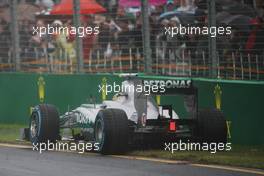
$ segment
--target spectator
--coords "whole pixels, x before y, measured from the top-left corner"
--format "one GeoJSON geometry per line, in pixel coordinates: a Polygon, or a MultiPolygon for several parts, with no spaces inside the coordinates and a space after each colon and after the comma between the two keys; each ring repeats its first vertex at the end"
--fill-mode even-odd
{"type": "Polygon", "coordinates": [[[53,0],[36,0],[36,4],[38,5],[45,6],[43,7],[51,9],[54,5],[54,4],[53,0]]]}
{"type": "Polygon", "coordinates": [[[177,7],[177,11],[186,12],[196,13],[195,12],[195,11],[197,7],[196,8],[195,4],[193,0],[181,0],[181,5],[178,9],[177,7]]]}
{"type": "MultiPolygon", "coordinates": [[[[106,22],[102,22],[100,25],[100,33],[98,37],[98,41],[97,50],[99,51],[100,57],[108,56],[105,54],[103,55],[102,53],[107,53],[107,48],[109,48],[110,42],[114,40],[114,39],[110,32],[109,24],[106,22]]],[[[109,56],[111,55],[107,55],[109,56]]]]}
{"type": "Polygon", "coordinates": [[[175,10],[174,1],[172,0],[167,0],[166,7],[165,8],[165,12],[175,11],[173,10],[175,10]]]}
{"type": "MultiPolygon", "coordinates": [[[[41,58],[39,56],[43,55],[46,47],[47,49],[46,36],[40,36],[40,33],[34,33],[34,34],[31,38],[29,42],[29,49],[28,58],[30,59],[34,58],[37,59],[41,58]]],[[[44,21],[42,20],[38,20],[36,23],[36,28],[45,27],[44,21]]]]}
{"type": "Polygon", "coordinates": [[[10,47],[11,47],[11,37],[10,33],[8,29],[8,25],[5,21],[1,21],[0,24],[0,63],[6,63],[10,62],[10,59],[8,55],[10,47]]]}
{"type": "MultiPolygon", "coordinates": [[[[67,33],[69,34],[66,34],[67,47],[66,48],[66,53],[68,53],[69,58],[71,62],[73,62],[74,65],[77,61],[76,59],[75,46],[75,36],[71,33],[67,33]]],[[[65,24],[65,28],[66,27],[69,29],[71,29],[72,25],[72,20],[68,20],[65,24]]]]}
{"type": "Polygon", "coordinates": [[[36,3],[35,4],[41,7],[42,11],[39,13],[44,14],[48,14],[49,11],[53,8],[54,4],[55,3],[51,0],[36,0],[36,3]]]}
{"type": "MultiPolygon", "coordinates": [[[[67,33],[66,33],[61,30],[62,31],[56,31],[58,32],[53,34],[53,38],[55,42],[56,49],[54,55],[55,53],[55,59],[58,60],[65,62],[63,63],[75,62],[71,60],[74,58],[74,49],[72,43],[69,43],[67,40],[67,33]]],[[[53,27],[58,29],[58,28],[63,26],[63,23],[59,20],[55,20],[52,24],[53,27]]]]}
{"type": "MultiPolygon", "coordinates": [[[[90,59],[90,55],[92,50],[95,45],[94,45],[96,40],[96,36],[92,33],[93,34],[85,34],[83,38],[83,55],[84,63],[86,60],[86,62],[90,59]]],[[[82,27],[93,27],[92,18],[90,17],[81,16],[83,17],[81,19],[82,27]]]]}

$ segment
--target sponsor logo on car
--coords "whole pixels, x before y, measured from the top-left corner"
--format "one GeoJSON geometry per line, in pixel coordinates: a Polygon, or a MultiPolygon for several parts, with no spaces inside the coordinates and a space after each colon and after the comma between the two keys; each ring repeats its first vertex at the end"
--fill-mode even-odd
{"type": "Polygon", "coordinates": [[[190,80],[144,80],[144,85],[149,85],[154,86],[163,87],[167,89],[174,88],[190,88],[191,86],[192,81],[190,80]]]}

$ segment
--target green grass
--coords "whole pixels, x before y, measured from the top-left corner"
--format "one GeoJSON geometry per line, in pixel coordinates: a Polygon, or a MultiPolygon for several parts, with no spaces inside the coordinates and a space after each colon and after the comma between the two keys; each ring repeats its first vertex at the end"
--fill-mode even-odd
{"type": "Polygon", "coordinates": [[[21,138],[20,137],[20,128],[25,128],[26,126],[14,124],[15,125],[5,124],[0,124],[0,142],[5,143],[16,143],[17,139],[21,138]]]}
{"type": "MultiPolygon", "coordinates": [[[[216,164],[232,166],[246,167],[251,168],[264,169],[264,146],[243,146],[233,145],[231,151],[223,152],[216,152],[214,155],[209,152],[201,151],[177,151],[172,154],[168,151],[160,150],[151,150],[133,151],[129,153],[129,155],[155,158],[159,158],[173,160],[180,160],[189,161],[193,163],[212,164],[216,164]]],[[[20,136],[20,128],[27,127],[22,125],[14,125],[0,124],[0,142],[5,143],[16,143],[29,144],[29,142],[21,142],[17,140],[20,136]]]]}
{"type": "Polygon", "coordinates": [[[230,151],[221,152],[217,152],[214,154],[209,153],[211,152],[201,151],[178,151],[173,153],[173,154],[168,151],[158,150],[135,151],[134,151],[128,154],[130,155],[137,156],[141,156],[155,158],[159,158],[173,160],[180,160],[189,161],[193,163],[208,164],[215,164],[231,166],[246,167],[251,168],[264,169],[264,146],[242,146],[234,145],[236,146],[232,146],[232,150],[230,151]]]}

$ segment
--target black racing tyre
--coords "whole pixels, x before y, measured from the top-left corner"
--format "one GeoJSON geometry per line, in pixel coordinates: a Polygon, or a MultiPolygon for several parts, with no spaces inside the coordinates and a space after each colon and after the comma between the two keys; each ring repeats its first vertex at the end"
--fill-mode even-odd
{"type": "Polygon", "coordinates": [[[59,139],[59,114],[55,106],[47,104],[41,104],[34,107],[30,118],[29,131],[29,135],[30,141],[34,144],[40,143],[41,142],[46,143],[49,139],[49,141],[54,142],[58,139],[59,139]]]}
{"type": "Polygon", "coordinates": [[[123,153],[127,150],[128,140],[128,119],[126,114],[123,110],[117,109],[105,109],[99,111],[96,117],[94,128],[94,134],[95,142],[98,143],[99,150],[98,151],[102,154],[119,154],[123,153]]]}
{"type": "Polygon", "coordinates": [[[199,142],[203,142],[210,143],[214,142],[217,143],[226,143],[227,141],[227,130],[226,121],[222,112],[216,109],[204,109],[198,111],[198,116],[196,129],[196,133],[195,135],[199,142]]]}

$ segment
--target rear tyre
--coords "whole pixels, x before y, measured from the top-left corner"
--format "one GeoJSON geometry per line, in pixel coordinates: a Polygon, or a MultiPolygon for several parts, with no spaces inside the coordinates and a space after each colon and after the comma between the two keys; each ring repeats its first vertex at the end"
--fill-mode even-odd
{"type": "Polygon", "coordinates": [[[203,142],[210,143],[214,142],[217,143],[226,143],[227,141],[227,130],[226,121],[222,112],[216,109],[203,109],[198,112],[197,126],[196,130],[196,134],[195,134],[199,142],[203,142]]]}
{"type": "Polygon", "coordinates": [[[34,108],[30,118],[29,131],[29,135],[30,141],[34,144],[40,143],[41,142],[46,143],[49,139],[49,141],[54,142],[58,139],[59,139],[59,114],[55,106],[47,104],[41,104],[34,107],[34,108]]]}
{"type": "Polygon", "coordinates": [[[98,145],[99,150],[98,151],[103,154],[118,154],[123,153],[127,150],[128,140],[128,119],[126,114],[123,110],[117,109],[105,109],[100,111],[99,111],[97,116],[96,119],[94,127],[94,135],[95,141],[98,145]]]}

